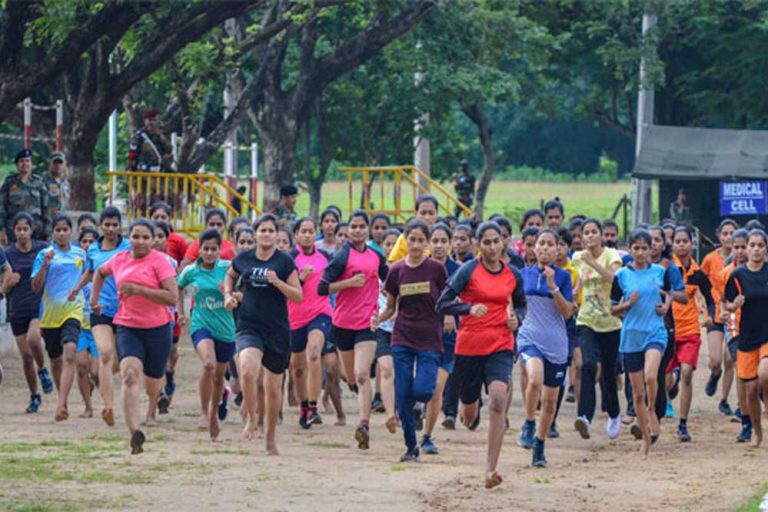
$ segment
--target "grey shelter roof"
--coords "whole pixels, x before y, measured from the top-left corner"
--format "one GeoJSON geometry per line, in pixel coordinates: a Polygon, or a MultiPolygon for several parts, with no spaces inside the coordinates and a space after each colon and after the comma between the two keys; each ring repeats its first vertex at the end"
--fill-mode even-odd
{"type": "Polygon", "coordinates": [[[678,127],[653,125],[644,127],[642,147],[633,171],[633,177],[651,179],[725,179],[729,178],[768,179],[768,131],[736,130],[678,127]]]}

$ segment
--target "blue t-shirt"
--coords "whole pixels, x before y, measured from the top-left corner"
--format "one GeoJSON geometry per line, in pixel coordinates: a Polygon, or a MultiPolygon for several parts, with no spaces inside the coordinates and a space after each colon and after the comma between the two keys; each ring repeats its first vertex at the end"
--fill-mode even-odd
{"type": "MultiPolygon", "coordinates": [[[[553,294],[550,292],[546,277],[538,264],[523,268],[520,272],[524,283],[524,289],[527,301],[527,311],[524,321],[517,334],[518,350],[522,350],[527,345],[534,345],[551,364],[566,364],[568,357],[568,338],[565,320],[557,307],[553,294]]],[[[573,302],[573,291],[570,273],[556,266],[552,266],[555,273],[554,280],[564,299],[573,302]]]]}
{"type": "Polygon", "coordinates": [[[84,299],[81,291],[73,302],[68,300],[69,292],[76,286],[80,279],[85,265],[86,255],[84,250],[78,247],[71,246],[68,251],[63,251],[55,243],[53,246],[39,252],[35,260],[31,275],[33,279],[40,271],[47,253],[54,251],[55,255],[47,267],[42,299],[42,315],[40,321],[41,328],[55,329],[60,327],[66,320],[75,319],[82,324],[83,318],[84,299]]]}
{"type": "MultiPolygon", "coordinates": [[[[89,247],[87,254],[87,269],[94,272],[116,254],[131,249],[130,242],[119,235],[117,243],[115,248],[106,250],[102,249],[103,237],[101,237],[89,247]]],[[[105,281],[97,303],[102,304],[101,314],[112,319],[117,314],[119,303],[117,288],[113,276],[108,276],[105,281]]]]}
{"type": "Polygon", "coordinates": [[[667,331],[664,324],[664,319],[656,313],[656,305],[662,302],[661,290],[669,291],[672,289],[665,269],[659,265],[653,264],[642,270],[638,270],[631,264],[617,271],[612,285],[611,298],[613,304],[619,304],[622,299],[627,300],[632,293],[637,292],[639,298],[624,314],[622,325],[619,351],[623,353],[642,352],[652,343],[666,347],[667,339],[667,331]]]}

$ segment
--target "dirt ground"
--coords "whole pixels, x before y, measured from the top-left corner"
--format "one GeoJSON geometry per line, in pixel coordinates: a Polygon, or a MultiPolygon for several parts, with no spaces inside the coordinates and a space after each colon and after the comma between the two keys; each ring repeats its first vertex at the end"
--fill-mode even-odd
{"type": "MultiPolygon", "coordinates": [[[[278,429],[279,457],[265,457],[262,440],[241,441],[239,416],[235,410],[224,425],[219,443],[194,428],[198,419],[197,380],[199,365],[190,345],[183,340],[177,392],[170,414],[161,418],[161,426],[148,429],[144,455],[131,456],[121,411],[115,427],[106,427],[100,419],[78,419],[82,402],[76,389],[71,394],[70,421],[54,424],[55,394],[46,395],[39,415],[24,414],[27,397],[18,355],[13,350],[0,357],[6,373],[0,391],[0,510],[255,510],[272,511],[295,510],[371,511],[451,510],[732,510],[768,488],[768,447],[754,450],[734,442],[740,426],[717,413],[715,398],[706,398],[703,389],[707,373],[704,353],[695,379],[694,406],[689,423],[694,442],[680,445],[675,438],[676,423],[668,419],[661,438],[646,461],[635,454],[638,446],[625,427],[618,440],[610,442],[604,434],[605,417],[596,418],[594,438],[584,442],[572,428],[574,405],[565,403],[560,418],[561,438],[547,442],[549,469],[530,469],[530,453],[515,445],[523,415],[517,385],[499,470],[505,479],[501,486],[488,492],[482,485],[487,430],[483,424],[478,432],[436,430],[435,437],[442,454],[422,457],[421,463],[404,465],[397,462],[403,450],[401,434],[391,435],[384,429],[384,414],[373,416],[371,450],[361,453],[353,440],[355,397],[345,392],[348,426],[334,428],[331,416],[325,416],[326,423],[304,432],[298,427],[296,410],[286,408],[285,423],[278,429]]],[[[94,394],[94,407],[100,411],[100,398],[94,394]]],[[[730,401],[735,408],[735,388],[730,401]]]]}

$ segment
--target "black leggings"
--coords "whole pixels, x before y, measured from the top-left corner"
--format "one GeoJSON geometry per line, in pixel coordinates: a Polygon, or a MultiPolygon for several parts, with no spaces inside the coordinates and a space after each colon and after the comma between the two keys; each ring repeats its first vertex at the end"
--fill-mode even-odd
{"type": "Polygon", "coordinates": [[[595,386],[596,380],[597,362],[601,363],[601,375],[603,376],[605,405],[608,413],[611,418],[619,417],[620,413],[616,376],[616,366],[620,337],[620,330],[599,333],[586,326],[578,326],[578,332],[583,358],[583,363],[581,375],[582,380],[578,408],[578,416],[584,416],[591,422],[595,414],[596,402],[595,386]]]}
{"type": "Polygon", "coordinates": [[[675,346],[674,331],[668,331],[668,338],[667,345],[660,364],[657,377],[658,388],[655,405],[655,411],[658,419],[660,420],[665,417],[667,406],[666,377],[666,369],[675,354],[675,346]]]}

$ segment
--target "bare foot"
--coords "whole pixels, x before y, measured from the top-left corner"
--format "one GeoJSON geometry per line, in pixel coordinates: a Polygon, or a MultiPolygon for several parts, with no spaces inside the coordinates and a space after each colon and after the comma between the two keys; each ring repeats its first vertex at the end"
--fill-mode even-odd
{"type": "Polygon", "coordinates": [[[651,443],[650,438],[649,436],[645,435],[644,434],[639,451],[645,457],[647,457],[649,453],[651,443]]]}
{"type": "Polygon", "coordinates": [[[279,452],[276,446],[276,445],[269,446],[269,444],[266,449],[267,455],[270,456],[278,456],[279,452]]]}
{"type": "Polygon", "coordinates": [[[211,440],[216,440],[220,432],[220,428],[216,417],[214,416],[213,415],[208,429],[209,431],[210,436],[211,440]]]}
{"type": "Polygon", "coordinates": [[[142,424],[148,427],[156,427],[160,426],[160,424],[158,420],[153,416],[148,416],[142,424]]]}
{"type": "Polygon", "coordinates": [[[334,426],[345,426],[346,424],[346,418],[345,416],[341,416],[340,418],[339,416],[334,424],[334,426]]]}
{"type": "Polygon", "coordinates": [[[91,409],[86,409],[86,410],[77,416],[80,418],[92,418],[93,416],[93,410],[91,409]]]}
{"type": "Polygon", "coordinates": [[[203,417],[198,421],[197,425],[197,429],[200,430],[208,430],[209,420],[207,417],[203,417]]]}
{"type": "Polygon", "coordinates": [[[114,417],[114,412],[112,408],[104,408],[101,413],[102,418],[107,425],[110,426],[114,426],[115,422],[114,417]]]}
{"type": "Polygon", "coordinates": [[[486,489],[490,489],[495,487],[502,483],[503,479],[496,471],[494,471],[486,474],[485,485],[486,489]]]}
{"type": "Polygon", "coordinates": [[[397,425],[398,421],[395,415],[393,415],[388,417],[385,424],[388,431],[392,434],[396,433],[397,425]]]}
{"type": "Polygon", "coordinates": [[[762,441],[762,431],[754,430],[753,433],[752,439],[750,443],[750,447],[757,448],[761,445],[762,441]]]}
{"type": "Polygon", "coordinates": [[[252,440],[254,436],[255,429],[255,425],[249,420],[246,424],[242,431],[241,435],[244,440],[252,440]]]}
{"type": "Polygon", "coordinates": [[[57,409],[54,420],[58,422],[67,420],[69,417],[68,411],[66,406],[65,406],[57,408],[57,409]]]}

